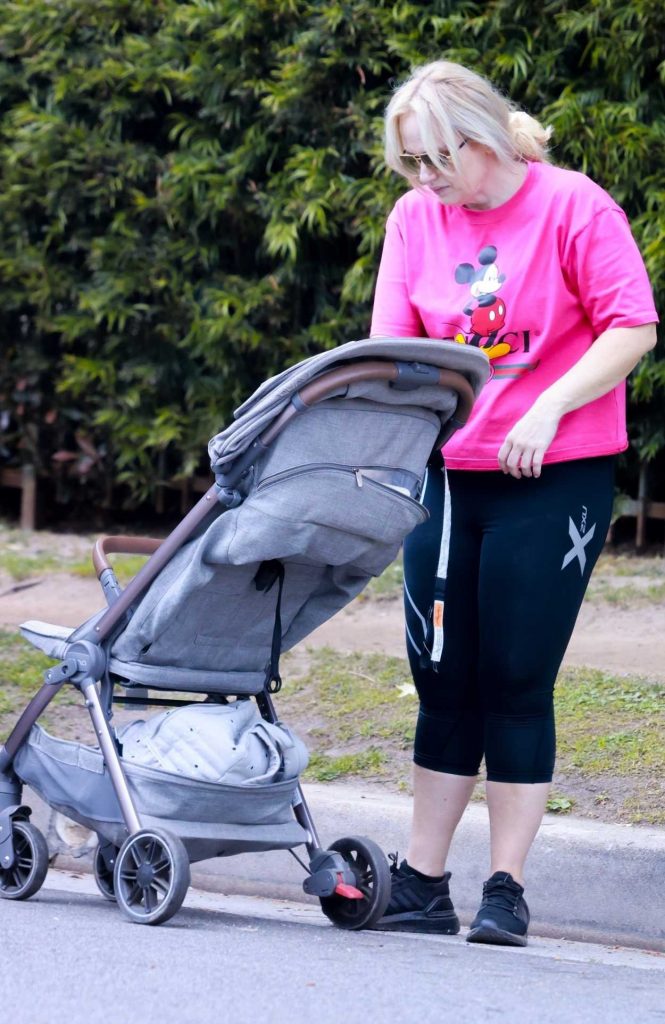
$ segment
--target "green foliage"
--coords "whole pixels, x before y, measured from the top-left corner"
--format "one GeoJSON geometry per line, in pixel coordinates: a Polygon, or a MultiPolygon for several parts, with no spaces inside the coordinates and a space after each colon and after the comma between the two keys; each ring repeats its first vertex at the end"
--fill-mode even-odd
{"type": "Polygon", "coordinates": [[[312,755],[304,777],[321,782],[332,781],[344,777],[358,775],[362,776],[379,773],[385,761],[385,757],[382,752],[374,748],[371,748],[365,752],[353,754],[347,754],[334,757],[316,753],[312,755]]]}
{"type": "Polygon", "coordinates": [[[567,814],[574,808],[574,800],[566,797],[556,795],[552,795],[548,800],[546,806],[546,810],[552,813],[567,814]]]}
{"type": "Polygon", "coordinates": [[[0,711],[16,710],[10,697],[17,696],[11,692],[11,688],[16,688],[22,694],[36,692],[41,684],[43,672],[52,666],[53,661],[41,653],[28,648],[22,638],[0,629],[0,692],[4,698],[0,711]]]}
{"type": "MultiPolygon", "coordinates": [[[[664,63],[665,10],[659,0],[546,0],[544,7],[519,0],[433,0],[427,4],[399,0],[49,0],[15,0],[4,4],[0,38],[0,402],[5,438],[0,460],[31,460],[60,483],[57,495],[65,501],[81,480],[125,484],[130,501],[146,497],[163,477],[189,476],[201,463],[206,439],[228,421],[232,410],[260,380],[305,356],[366,333],[385,217],[402,187],[382,161],[382,115],[392,84],[405,76],[412,64],[443,55],[474,65],[529,109],[555,125],[556,161],[587,171],[626,208],[646,258],[660,305],[665,292],[664,63]]],[[[636,445],[641,456],[651,458],[663,448],[664,361],[658,349],[635,373],[632,390],[636,445]]]]}

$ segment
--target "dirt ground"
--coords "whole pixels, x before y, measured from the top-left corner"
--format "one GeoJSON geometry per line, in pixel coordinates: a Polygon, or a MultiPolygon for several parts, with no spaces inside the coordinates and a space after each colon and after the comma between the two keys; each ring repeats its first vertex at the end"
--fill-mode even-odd
{"type": "MultiPolygon", "coordinates": [[[[618,604],[596,599],[584,602],[564,664],[597,668],[618,674],[637,675],[665,683],[665,601],[640,601],[635,604],[618,604]]],[[[0,575],[0,628],[12,628],[29,619],[35,619],[75,627],[105,604],[97,580],[57,573],[17,582],[0,575]]],[[[302,644],[306,647],[329,646],[339,651],[375,651],[405,657],[402,610],[400,599],[368,600],[361,597],[313,633],[302,644]]],[[[626,576],[619,581],[624,585],[626,576]]]]}

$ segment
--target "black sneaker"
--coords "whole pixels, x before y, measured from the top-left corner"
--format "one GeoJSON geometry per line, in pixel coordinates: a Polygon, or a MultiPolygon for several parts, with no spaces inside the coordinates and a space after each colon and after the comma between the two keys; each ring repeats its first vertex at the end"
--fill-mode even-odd
{"type": "Polygon", "coordinates": [[[483,898],[478,912],[471,925],[466,938],[468,942],[517,946],[527,946],[527,933],[530,917],[528,907],[523,897],[524,889],[508,872],[496,872],[483,884],[483,898]]]}
{"type": "Polygon", "coordinates": [[[427,881],[415,874],[405,860],[397,866],[397,855],[390,856],[391,862],[392,885],[390,901],[383,917],[373,927],[377,929],[436,933],[453,935],[459,932],[460,924],[450,899],[449,886],[450,872],[446,872],[440,881],[427,881]]]}

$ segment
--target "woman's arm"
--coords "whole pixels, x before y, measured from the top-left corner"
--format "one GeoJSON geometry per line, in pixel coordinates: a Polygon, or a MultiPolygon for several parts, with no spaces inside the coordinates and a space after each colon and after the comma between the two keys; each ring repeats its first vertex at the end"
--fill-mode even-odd
{"type": "Polygon", "coordinates": [[[580,360],[557,381],[542,393],[529,410],[514,426],[506,437],[498,456],[499,465],[503,472],[518,478],[522,476],[540,476],[544,456],[554,438],[562,416],[604,395],[624,380],[646,352],[653,348],[656,342],[656,324],[652,323],[628,328],[612,328],[601,334],[580,360]]]}
{"type": "Polygon", "coordinates": [[[376,286],[375,293],[370,337],[414,337],[423,336],[425,332],[418,312],[411,302],[407,283],[405,246],[401,231],[393,214],[388,220],[376,286]]]}

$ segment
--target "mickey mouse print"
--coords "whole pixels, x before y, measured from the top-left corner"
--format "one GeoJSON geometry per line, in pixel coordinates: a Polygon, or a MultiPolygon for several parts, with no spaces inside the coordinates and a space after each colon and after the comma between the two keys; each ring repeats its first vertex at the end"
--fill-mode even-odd
{"type": "Polygon", "coordinates": [[[507,276],[501,273],[497,264],[497,248],[492,245],[487,245],[478,253],[478,267],[466,262],[458,265],[455,270],[455,279],[458,284],[469,284],[471,299],[464,308],[464,313],[471,317],[471,330],[472,338],[468,343],[478,345],[486,338],[488,343],[481,345],[489,359],[496,359],[510,352],[512,348],[508,342],[497,340],[499,332],[505,327],[506,317],[506,307],[504,299],[496,296],[507,276]]]}

